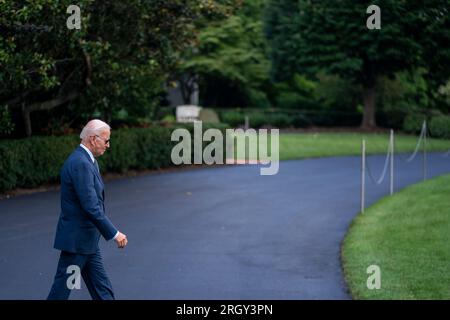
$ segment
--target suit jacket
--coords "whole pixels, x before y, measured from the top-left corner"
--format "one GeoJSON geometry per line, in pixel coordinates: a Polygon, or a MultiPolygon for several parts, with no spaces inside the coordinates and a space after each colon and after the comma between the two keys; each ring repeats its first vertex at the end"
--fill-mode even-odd
{"type": "Polygon", "coordinates": [[[104,186],[100,174],[97,170],[88,153],[81,147],[79,146],[68,158],[65,162],[61,170],[61,211],[57,227],[54,244],[54,248],[59,250],[82,254],[92,254],[97,251],[99,240],[101,235],[107,240],[112,239],[118,231],[105,214],[104,199],[104,186]]]}

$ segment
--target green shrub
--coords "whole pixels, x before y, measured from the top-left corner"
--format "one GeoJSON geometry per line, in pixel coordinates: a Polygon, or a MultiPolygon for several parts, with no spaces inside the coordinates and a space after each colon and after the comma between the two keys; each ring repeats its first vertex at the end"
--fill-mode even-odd
{"type": "Polygon", "coordinates": [[[426,116],[421,114],[411,114],[407,116],[406,116],[403,123],[403,131],[407,132],[408,133],[420,133],[422,126],[424,120],[426,120],[426,116]]]}
{"type": "Polygon", "coordinates": [[[260,128],[265,125],[269,124],[269,122],[268,115],[264,113],[260,112],[252,112],[247,114],[250,128],[256,128],[254,129],[260,128]]]}
{"type": "Polygon", "coordinates": [[[236,127],[243,126],[245,123],[245,117],[243,113],[235,111],[225,111],[221,113],[221,122],[226,123],[231,127],[236,127]]]}
{"type": "Polygon", "coordinates": [[[269,108],[271,105],[269,100],[267,96],[267,93],[259,90],[250,89],[249,91],[248,89],[248,102],[252,107],[259,108],[269,108]]]}
{"type": "MultiPolygon", "coordinates": [[[[60,170],[65,160],[80,142],[78,135],[65,136],[33,137],[25,139],[0,141],[0,192],[20,187],[35,187],[47,183],[58,181],[60,170]]],[[[171,142],[171,133],[176,128],[187,128],[193,138],[193,124],[184,124],[171,127],[125,128],[111,131],[111,147],[103,156],[98,159],[102,172],[124,172],[135,169],[156,169],[171,166],[171,151],[173,146],[179,142],[171,142]]],[[[225,133],[225,126],[219,124],[213,125],[203,124],[203,131],[212,128],[217,128],[225,133]]],[[[204,147],[210,142],[203,142],[204,147]]]]}
{"type": "Polygon", "coordinates": [[[312,124],[311,123],[310,119],[305,115],[301,114],[296,114],[292,116],[292,126],[294,126],[296,128],[303,128],[307,127],[312,124]]]}
{"type": "Polygon", "coordinates": [[[176,120],[175,116],[171,114],[168,114],[164,116],[161,120],[161,122],[166,123],[175,123],[176,121],[176,120]]]}
{"type": "Polygon", "coordinates": [[[279,128],[285,128],[290,126],[293,124],[292,119],[292,117],[286,114],[273,114],[268,117],[269,121],[269,123],[272,127],[279,128]]]}
{"type": "Polygon", "coordinates": [[[304,121],[297,117],[297,119],[290,114],[281,112],[271,112],[266,110],[256,111],[225,111],[221,113],[221,118],[222,122],[227,123],[231,127],[243,127],[245,124],[245,116],[248,116],[249,124],[250,128],[258,129],[262,127],[269,126],[277,128],[284,128],[297,125],[301,126],[305,126],[305,122],[308,121],[302,118],[304,121]],[[294,121],[295,118],[298,121],[294,121]]]}
{"type": "Polygon", "coordinates": [[[214,110],[205,108],[202,108],[199,114],[199,120],[203,121],[205,123],[218,123],[220,122],[219,118],[217,114],[214,110]]]}
{"type": "Polygon", "coordinates": [[[444,138],[449,139],[450,137],[450,116],[441,116],[437,117],[433,117],[430,121],[429,125],[432,136],[436,138],[444,138]]]}
{"type": "Polygon", "coordinates": [[[302,96],[295,92],[283,92],[281,93],[280,93],[276,100],[276,106],[280,108],[293,109],[299,109],[301,106],[301,101],[302,96]]]}
{"type": "Polygon", "coordinates": [[[0,191],[3,191],[21,187],[35,187],[48,182],[55,182],[58,178],[60,168],[66,158],[75,147],[78,141],[76,136],[65,136],[63,137],[34,137],[26,139],[1,141],[0,146],[0,191]]]}

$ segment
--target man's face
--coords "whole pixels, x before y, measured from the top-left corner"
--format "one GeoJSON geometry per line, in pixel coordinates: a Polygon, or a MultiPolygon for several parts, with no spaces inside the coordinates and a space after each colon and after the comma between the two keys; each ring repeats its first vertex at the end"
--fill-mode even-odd
{"type": "Polygon", "coordinates": [[[93,152],[92,152],[95,158],[96,157],[103,155],[106,150],[110,147],[109,138],[110,140],[110,130],[104,130],[99,134],[93,137],[92,144],[93,142],[93,152]]]}

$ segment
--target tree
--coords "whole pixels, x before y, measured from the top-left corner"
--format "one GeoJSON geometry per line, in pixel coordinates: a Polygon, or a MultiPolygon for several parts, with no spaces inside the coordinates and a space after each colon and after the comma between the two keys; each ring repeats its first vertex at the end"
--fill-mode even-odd
{"type": "Polygon", "coordinates": [[[233,12],[223,19],[214,21],[210,20],[205,23],[199,32],[197,45],[190,50],[185,52],[181,58],[177,76],[186,104],[197,82],[200,84],[201,101],[209,106],[252,105],[268,105],[268,100],[264,88],[269,82],[269,72],[270,62],[267,55],[267,48],[263,34],[262,13],[266,0],[250,0],[245,2],[233,12]]]}
{"type": "Polygon", "coordinates": [[[109,122],[114,113],[121,109],[138,114],[149,116],[157,105],[159,93],[163,90],[163,83],[174,66],[177,52],[184,50],[192,42],[195,29],[194,21],[199,17],[215,11],[215,2],[211,0],[155,0],[143,1],[139,0],[121,1],[80,0],[75,3],[81,8],[81,30],[70,30],[66,27],[67,7],[74,1],[66,0],[42,0],[38,1],[0,1],[0,83],[0,104],[21,112],[27,137],[32,134],[31,113],[75,104],[78,111],[92,115],[97,110],[109,122]]]}
{"type": "MultiPolygon", "coordinates": [[[[448,39],[448,28],[444,31],[443,26],[448,26],[448,1],[441,0],[427,1],[386,0],[376,2],[381,9],[381,29],[368,30],[365,22],[369,16],[366,12],[368,5],[366,1],[334,0],[313,1],[309,0],[285,0],[279,1],[272,0],[268,6],[266,22],[266,34],[272,49],[273,77],[277,80],[283,80],[290,77],[295,73],[307,74],[313,78],[320,70],[350,80],[356,85],[361,85],[364,108],[361,126],[367,128],[375,127],[376,96],[377,82],[380,76],[393,76],[397,71],[412,70],[428,64],[425,53],[429,53],[443,44],[443,39],[448,39]]],[[[433,61],[433,65],[448,64],[450,53],[446,48],[444,52],[440,51],[437,61],[433,61]]]]}

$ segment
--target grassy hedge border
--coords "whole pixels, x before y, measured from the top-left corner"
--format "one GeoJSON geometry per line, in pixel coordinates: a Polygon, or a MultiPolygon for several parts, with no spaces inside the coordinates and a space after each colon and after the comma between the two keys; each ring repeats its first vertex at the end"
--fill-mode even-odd
{"type": "MultiPolygon", "coordinates": [[[[59,181],[60,170],[65,160],[80,142],[78,135],[62,136],[33,137],[24,139],[0,141],[0,193],[17,188],[30,188],[39,186],[46,183],[50,183],[59,181]]],[[[172,142],[170,138],[173,130],[177,128],[188,128],[193,138],[193,124],[186,124],[167,127],[132,128],[112,130],[111,139],[111,148],[98,160],[103,172],[117,172],[122,173],[132,170],[157,169],[172,166],[170,155],[172,147],[179,142],[172,142]]],[[[203,131],[213,127],[225,132],[226,125],[217,124],[211,125],[203,123],[203,131]]]]}

